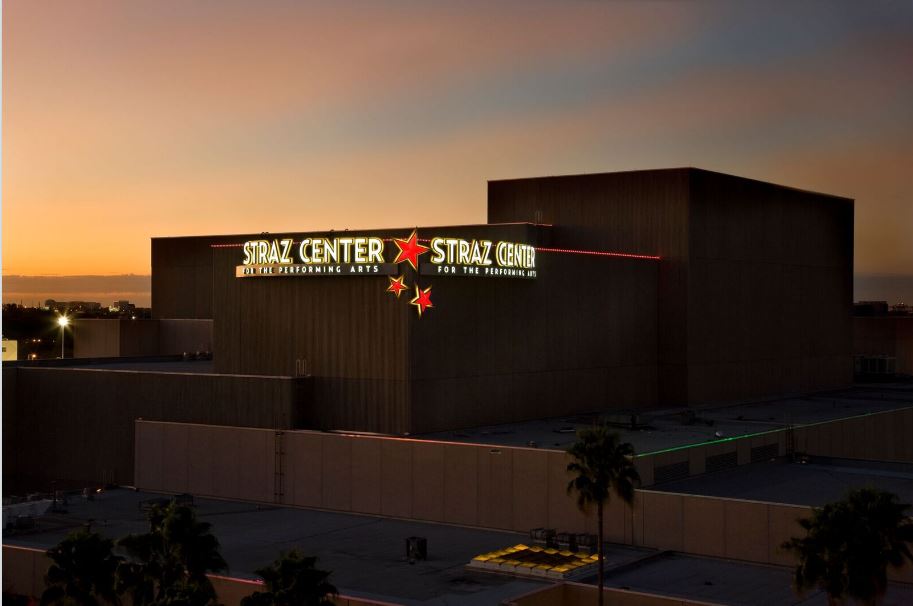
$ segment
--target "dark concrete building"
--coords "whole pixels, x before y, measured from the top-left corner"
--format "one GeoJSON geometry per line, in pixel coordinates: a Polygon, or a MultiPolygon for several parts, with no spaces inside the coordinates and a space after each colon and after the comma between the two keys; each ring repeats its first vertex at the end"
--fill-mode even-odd
{"type": "MultiPolygon", "coordinates": [[[[153,309],[157,318],[212,318],[217,372],[294,375],[303,363],[315,382],[310,414],[317,425],[400,433],[467,426],[604,409],[688,405],[768,397],[842,387],[852,382],[852,323],[853,201],[697,169],[672,169],[489,182],[488,225],[418,229],[419,239],[445,236],[526,242],[538,248],[536,280],[486,279],[442,276],[433,278],[435,309],[422,319],[384,293],[385,277],[257,280],[236,279],[233,268],[240,263],[240,243],[258,236],[153,239],[153,309]]],[[[403,239],[410,229],[362,233],[403,239]]],[[[407,283],[423,279],[406,266],[407,283]]],[[[301,238],[301,234],[270,234],[269,238],[301,238]]],[[[387,259],[396,250],[387,242],[387,259]]]]}
{"type": "Polygon", "coordinates": [[[152,320],[140,325],[123,321],[75,323],[76,350],[84,355],[171,354],[211,348],[212,358],[191,372],[174,366],[53,368],[4,367],[4,461],[15,455],[23,472],[82,479],[105,477],[128,483],[132,475],[133,422],[136,418],[282,429],[306,428],[354,430],[401,435],[603,411],[630,411],[777,397],[849,386],[853,376],[852,321],[853,201],[694,168],[490,181],[487,224],[363,231],[156,238],[152,240],[152,320]],[[413,257],[415,268],[403,258],[403,244],[431,249],[413,257]],[[54,443],[28,441],[39,430],[54,443]],[[92,446],[102,434],[110,443],[100,450],[92,446]],[[397,297],[394,277],[406,287],[397,297]],[[422,292],[432,303],[420,310],[422,292]]]}
{"type": "Polygon", "coordinates": [[[852,379],[852,329],[853,201],[698,169],[663,170],[499,181],[489,183],[489,222],[499,222],[537,215],[553,225],[558,246],[572,243],[583,248],[634,250],[660,255],[658,287],[659,329],[658,353],[660,401],[664,404],[694,404],[820,390],[849,384],[852,379]]]}
{"type": "MultiPolygon", "coordinates": [[[[154,276],[158,273],[157,259],[182,258],[171,251],[194,243],[199,266],[211,264],[207,286],[212,288],[213,352],[216,372],[230,374],[309,376],[312,389],[303,414],[308,426],[404,434],[590,411],[613,407],[642,408],[656,405],[656,292],[658,259],[553,250],[551,227],[524,223],[501,224],[417,229],[419,239],[453,238],[465,241],[513,242],[536,247],[535,279],[469,275],[422,275],[404,262],[394,268],[410,289],[399,298],[387,291],[388,276],[297,276],[242,279],[235,276],[242,254],[241,243],[262,236],[243,236],[211,248],[210,240],[158,239],[153,241],[154,276]],[[433,307],[420,316],[407,303],[416,286],[432,288],[433,307]]],[[[172,280],[153,279],[155,303],[168,293],[203,290],[188,284],[190,274],[171,269],[172,280]]],[[[391,262],[397,255],[392,239],[409,237],[411,228],[348,234],[385,239],[384,259],[391,262]]],[[[297,234],[262,235],[268,240],[336,237],[340,234],[297,234]]],[[[156,318],[179,313],[179,309],[154,307],[156,318]]]]}

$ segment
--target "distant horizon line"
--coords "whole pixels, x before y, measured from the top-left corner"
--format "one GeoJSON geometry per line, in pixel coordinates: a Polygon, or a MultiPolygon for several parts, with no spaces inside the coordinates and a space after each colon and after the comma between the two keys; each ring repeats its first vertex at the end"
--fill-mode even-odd
{"type": "MultiPolygon", "coordinates": [[[[128,300],[142,307],[151,306],[151,274],[121,273],[113,274],[38,275],[16,274],[3,275],[0,284],[3,303],[30,304],[40,304],[49,299],[60,301],[81,301],[105,303],[120,300],[128,300]]],[[[853,274],[853,301],[886,301],[891,304],[904,303],[913,303],[913,274],[905,274],[881,272],[861,272],[853,274]]]]}

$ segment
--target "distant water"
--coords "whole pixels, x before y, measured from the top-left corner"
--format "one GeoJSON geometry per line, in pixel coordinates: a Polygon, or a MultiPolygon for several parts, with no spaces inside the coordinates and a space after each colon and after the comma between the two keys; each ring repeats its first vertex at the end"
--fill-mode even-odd
{"type": "Polygon", "coordinates": [[[109,307],[116,300],[127,300],[138,306],[147,307],[151,305],[151,276],[145,275],[126,274],[109,276],[90,275],[74,276],[33,276],[11,275],[2,277],[2,303],[13,303],[34,306],[50,299],[61,301],[93,301],[109,307]]]}
{"type": "Polygon", "coordinates": [[[913,275],[889,274],[854,274],[854,300],[883,300],[893,304],[902,303],[913,304],[913,275]]]}

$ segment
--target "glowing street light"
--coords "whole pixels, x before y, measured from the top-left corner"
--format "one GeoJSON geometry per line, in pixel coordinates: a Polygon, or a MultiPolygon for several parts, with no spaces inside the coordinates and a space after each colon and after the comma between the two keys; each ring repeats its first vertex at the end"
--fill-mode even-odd
{"type": "Polygon", "coordinates": [[[64,315],[58,317],[57,321],[61,329],[61,359],[65,358],[64,340],[65,336],[65,329],[69,322],[69,318],[64,315]]]}

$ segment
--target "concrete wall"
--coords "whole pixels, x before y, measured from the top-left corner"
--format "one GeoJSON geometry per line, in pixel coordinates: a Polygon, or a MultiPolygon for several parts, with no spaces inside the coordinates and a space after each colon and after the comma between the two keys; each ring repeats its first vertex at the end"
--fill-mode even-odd
{"type": "Polygon", "coordinates": [[[120,351],[118,355],[126,357],[157,355],[173,352],[164,352],[159,349],[159,337],[160,329],[159,324],[156,320],[142,319],[132,320],[123,318],[120,322],[120,351]]]}
{"type": "Polygon", "coordinates": [[[913,463],[913,407],[889,412],[878,413],[797,428],[795,432],[795,447],[797,452],[830,457],[891,461],[913,463]]]}
{"type": "Polygon", "coordinates": [[[563,452],[518,448],[493,448],[488,446],[442,443],[406,439],[365,437],[304,431],[277,432],[254,429],[140,421],[136,422],[136,485],[143,489],[263,501],[352,512],[523,531],[542,525],[582,531],[594,529],[592,518],[584,518],[565,494],[567,459],[563,452]],[[281,482],[274,501],[275,451],[281,450],[281,482]],[[226,463],[244,459],[244,466],[226,463]]]}
{"type": "MultiPolygon", "coordinates": [[[[136,486],[146,490],[215,496],[525,532],[538,526],[576,532],[595,532],[594,514],[583,515],[566,491],[568,455],[561,451],[332,434],[303,431],[270,432],[262,430],[137,421],[136,486]],[[243,451],[244,469],[224,463],[243,451]],[[269,454],[283,452],[278,459],[269,454]]],[[[780,544],[799,530],[794,520],[810,511],[805,507],[639,490],[633,508],[612,500],[605,513],[605,534],[607,541],[771,564],[788,564],[788,557],[777,550],[780,544]]],[[[913,461],[909,441],[883,437],[890,431],[897,437],[913,435],[913,408],[795,429],[796,449],[810,454],[913,461]],[[870,444],[859,450],[859,442],[870,444]]],[[[773,443],[782,455],[788,438],[784,430],[738,440],[730,440],[641,457],[635,461],[645,484],[651,483],[657,468],[688,460],[691,474],[704,473],[708,457],[734,451],[739,464],[746,464],[773,443]]]]}
{"type": "Polygon", "coordinates": [[[149,356],[179,354],[186,352],[212,351],[212,320],[174,319],[170,320],[120,319],[86,319],[79,318],[72,322],[74,358],[91,358],[149,356]]]}
{"type": "Polygon", "coordinates": [[[660,402],[680,404],[686,401],[687,383],[687,302],[685,297],[688,275],[689,225],[689,169],[644,171],[489,181],[487,218],[490,223],[528,221],[551,224],[552,247],[660,255],[657,296],[658,390],[660,402]]]}
{"type": "MultiPolygon", "coordinates": [[[[44,578],[51,563],[44,550],[21,547],[4,544],[2,548],[2,589],[4,594],[8,593],[39,598],[46,587],[44,578]]],[[[262,590],[263,584],[260,582],[219,575],[208,575],[217,594],[218,603],[228,606],[238,606],[243,598],[257,591],[262,590]]],[[[337,606],[397,606],[388,603],[341,595],[332,602],[337,606]]]]}
{"type": "MultiPolygon", "coordinates": [[[[385,292],[386,277],[366,277],[237,279],[234,270],[243,257],[240,246],[212,248],[216,371],[258,374],[298,374],[303,364],[314,378],[315,428],[410,434],[617,408],[648,408],[657,403],[657,260],[551,253],[537,254],[538,277],[534,280],[478,277],[428,277],[402,267],[407,284],[433,285],[434,308],[420,319],[411,306],[385,292]]],[[[520,224],[419,229],[420,237],[453,235],[541,243],[549,238],[548,229],[520,224]]],[[[406,231],[372,231],[372,235],[404,237],[406,231]]],[[[385,258],[394,258],[390,243],[385,258]]]]}
{"type": "Polygon", "coordinates": [[[852,383],[851,323],[853,248],[853,201],[698,169],[670,169],[509,180],[488,182],[488,218],[490,222],[539,220],[554,225],[554,246],[661,254],[658,283],[659,327],[658,351],[660,402],[674,405],[778,395],[842,387],[852,383]]]}
{"type": "Polygon", "coordinates": [[[852,383],[852,287],[854,210],[852,200],[701,170],[690,171],[690,241],[687,302],[689,397],[690,402],[713,402],[816,391],[847,386],[852,383]]]}
{"type": "Polygon", "coordinates": [[[540,276],[535,280],[474,280],[467,278],[436,280],[434,288],[441,305],[436,313],[413,323],[411,332],[412,432],[425,432],[513,422],[518,420],[585,413],[608,409],[649,408],[657,403],[657,265],[656,261],[541,252],[536,256],[540,276]]]}
{"type": "Polygon", "coordinates": [[[151,282],[151,302],[153,319],[213,319],[213,273],[211,244],[243,241],[244,237],[222,236],[203,236],[178,238],[152,238],[151,243],[151,264],[153,268],[151,282]]]}
{"type": "Polygon", "coordinates": [[[217,302],[213,309],[214,327],[214,363],[218,372],[256,374],[313,375],[315,409],[311,427],[322,429],[336,428],[394,433],[409,432],[408,348],[408,324],[415,312],[409,305],[385,292],[388,281],[385,276],[293,277],[240,279],[235,277],[235,268],[241,261],[241,247],[213,249],[213,272],[210,276],[217,302]]]}
{"type": "MultiPolygon", "coordinates": [[[[576,583],[561,583],[550,585],[502,602],[502,606],[597,606],[598,589],[593,585],[587,585],[576,583]]],[[[614,588],[603,588],[604,604],[612,606],[720,606],[715,603],[659,595],[614,588]]]]}
{"type": "Polygon", "coordinates": [[[256,377],[64,368],[18,367],[4,368],[3,469],[5,481],[14,481],[10,486],[23,485],[30,490],[49,489],[49,480],[62,480],[64,485],[101,483],[133,483],[134,421],[139,418],[287,429],[298,426],[306,404],[302,399],[301,380],[277,377],[256,377]]]}
{"type": "Polygon", "coordinates": [[[74,358],[99,358],[120,356],[120,319],[75,319],[72,324],[73,354],[74,358]]]}
{"type": "Polygon", "coordinates": [[[213,352],[213,321],[206,319],[160,319],[159,324],[159,351],[160,355],[181,354],[185,352],[213,352]]]}
{"type": "Polygon", "coordinates": [[[39,597],[45,588],[44,577],[51,562],[43,550],[33,549],[3,544],[2,549],[2,590],[4,594],[9,593],[28,596],[39,597]]]}

